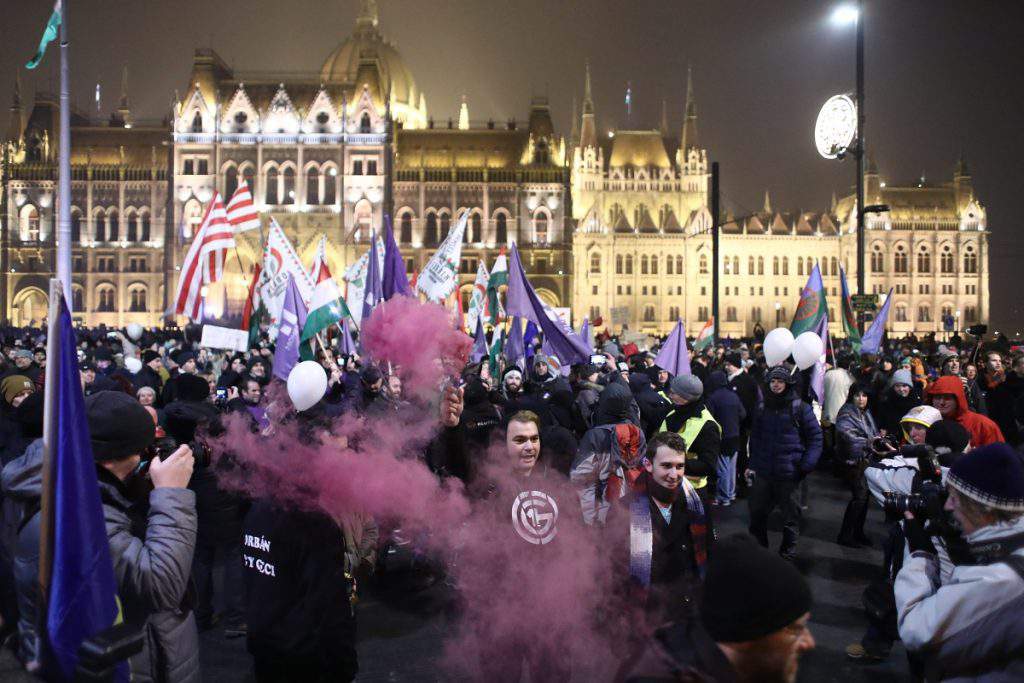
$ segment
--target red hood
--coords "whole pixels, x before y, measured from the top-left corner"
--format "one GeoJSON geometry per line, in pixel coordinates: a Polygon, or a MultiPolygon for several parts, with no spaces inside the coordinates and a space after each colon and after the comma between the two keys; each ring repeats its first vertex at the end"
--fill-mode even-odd
{"type": "Polygon", "coordinates": [[[963,384],[960,378],[956,376],[942,376],[929,385],[926,390],[929,400],[933,395],[950,394],[955,395],[958,407],[957,412],[953,419],[958,418],[969,411],[967,400],[964,391],[963,384]]]}

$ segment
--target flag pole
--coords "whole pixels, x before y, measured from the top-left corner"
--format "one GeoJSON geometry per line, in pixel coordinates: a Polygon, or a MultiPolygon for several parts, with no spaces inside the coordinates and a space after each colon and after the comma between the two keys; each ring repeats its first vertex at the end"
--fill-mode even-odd
{"type": "MultiPolygon", "coordinates": [[[[63,296],[70,309],[71,295],[71,218],[70,213],[71,201],[70,146],[70,95],[69,32],[67,7],[70,0],[61,0],[60,7],[61,16],[60,33],[61,40],[60,49],[61,58],[60,75],[60,118],[58,196],[58,227],[56,237],[56,274],[62,285],[63,296]]],[[[55,301],[51,295],[50,300],[52,308],[55,301]]]]}
{"type": "MultiPolygon", "coordinates": [[[[50,579],[52,574],[53,536],[53,461],[56,451],[58,409],[57,404],[61,354],[59,347],[59,324],[62,301],[63,284],[60,279],[51,278],[49,282],[49,299],[47,337],[47,359],[44,392],[44,423],[43,427],[42,480],[40,503],[40,526],[38,579],[39,589],[36,616],[36,635],[38,643],[43,643],[47,620],[50,579]]],[[[37,648],[37,662],[41,652],[37,648]]]]}

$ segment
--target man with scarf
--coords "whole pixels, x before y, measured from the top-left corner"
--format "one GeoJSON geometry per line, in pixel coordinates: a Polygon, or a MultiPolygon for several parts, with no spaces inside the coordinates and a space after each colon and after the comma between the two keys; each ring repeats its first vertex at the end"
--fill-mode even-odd
{"type": "Polygon", "coordinates": [[[621,538],[628,539],[628,571],[631,587],[636,588],[651,627],[692,616],[699,587],[715,536],[710,517],[696,491],[685,477],[687,460],[686,443],[677,432],[659,432],[647,443],[642,472],[613,513],[619,526],[628,523],[628,531],[623,529],[621,538]]]}

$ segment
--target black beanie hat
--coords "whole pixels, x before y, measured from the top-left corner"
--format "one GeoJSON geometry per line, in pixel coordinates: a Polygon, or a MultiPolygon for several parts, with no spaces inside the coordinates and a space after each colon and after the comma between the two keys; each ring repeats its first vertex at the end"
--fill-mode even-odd
{"type": "Polygon", "coordinates": [[[142,354],[142,363],[147,364],[155,360],[160,358],[160,354],[158,352],[151,349],[145,349],[142,354]]]}
{"type": "Polygon", "coordinates": [[[805,579],[791,563],[762,547],[749,535],[737,534],[716,544],[707,568],[700,610],[703,625],[715,641],[729,643],[753,641],[773,633],[793,623],[810,610],[812,601],[811,591],[805,579]]]}
{"type": "Polygon", "coordinates": [[[926,443],[934,448],[936,452],[941,455],[947,453],[958,455],[963,453],[970,443],[970,432],[959,423],[953,420],[939,420],[928,427],[926,434],[926,443]]]}
{"type": "Polygon", "coordinates": [[[178,398],[183,401],[204,401],[210,396],[210,390],[208,381],[202,377],[186,373],[177,376],[175,380],[178,398]]]}
{"type": "Polygon", "coordinates": [[[155,425],[149,412],[133,397],[119,391],[99,391],[85,398],[85,405],[94,459],[101,462],[119,460],[131,455],[140,453],[151,445],[155,436],[155,425]]]}

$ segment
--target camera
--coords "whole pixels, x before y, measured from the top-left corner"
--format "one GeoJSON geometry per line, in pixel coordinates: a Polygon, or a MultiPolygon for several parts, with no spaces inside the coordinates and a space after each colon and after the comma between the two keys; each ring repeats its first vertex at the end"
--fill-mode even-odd
{"type": "Polygon", "coordinates": [[[893,437],[889,435],[874,437],[870,443],[870,447],[873,452],[881,454],[891,453],[899,449],[899,442],[893,437]]]}
{"type": "MultiPolygon", "coordinates": [[[[165,436],[156,439],[150,447],[147,454],[140,463],[137,469],[138,474],[147,474],[153,458],[158,458],[162,461],[172,455],[179,445],[175,439],[169,436],[165,436]]],[[[188,445],[192,451],[196,467],[208,467],[211,461],[210,451],[206,444],[199,440],[192,440],[188,445]]]]}
{"type": "Polygon", "coordinates": [[[947,494],[946,490],[940,483],[933,481],[923,481],[916,493],[904,494],[892,491],[884,491],[883,508],[887,514],[902,516],[905,512],[909,512],[922,521],[928,519],[937,519],[941,517],[947,494]]]}
{"type": "Polygon", "coordinates": [[[220,387],[216,389],[215,399],[214,397],[214,403],[218,408],[222,408],[226,406],[228,401],[228,392],[226,388],[220,387]]]}

